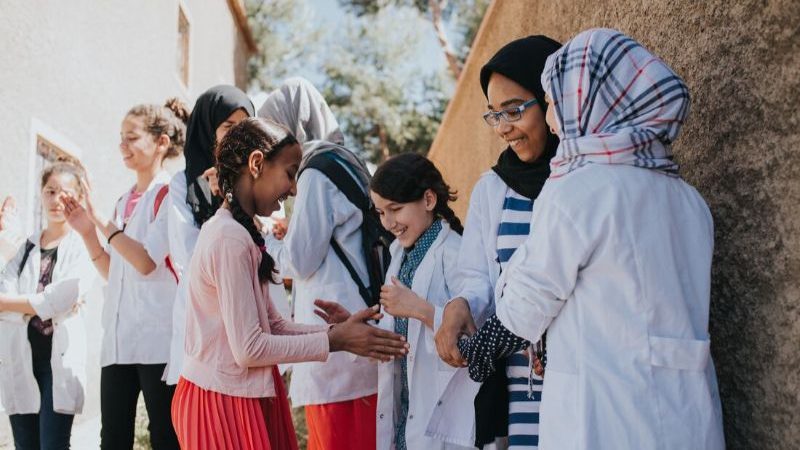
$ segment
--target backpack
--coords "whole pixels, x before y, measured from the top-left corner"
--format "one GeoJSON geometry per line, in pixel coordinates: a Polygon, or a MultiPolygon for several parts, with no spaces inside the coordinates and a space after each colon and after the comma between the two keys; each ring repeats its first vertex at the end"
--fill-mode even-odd
{"type": "MultiPolygon", "coordinates": [[[[365,286],[352,264],[348,259],[339,243],[331,235],[330,244],[334,251],[345,267],[358,288],[360,295],[366,304],[371,307],[379,303],[380,290],[385,278],[391,258],[389,248],[394,236],[382,227],[377,211],[368,196],[361,188],[345,167],[337,161],[338,157],[333,153],[329,152],[317,155],[311,158],[302,171],[310,168],[318,170],[326,176],[347,198],[354,205],[361,211],[363,219],[360,228],[362,239],[362,251],[366,264],[369,280],[369,286],[365,286]]],[[[298,174],[298,180],[302,173],[298,174]]]]}
{"type": "MultiPolygon", "coordinates": [[[[159,188],[159,189],[154,200],[154,206],[152,223],[156,218],[160,208],[169,191],[169,185],[165,184],[159,188]]],[[[176,283],[179,283],[179,276],[175,268],[169,255],[167,255],[165,259],[165,264],[167,268],[171,273],[175,279],[176,283]]],[[[118,199],[117,203],[121,202],[124,196],[123,196],[118,199]]],[[[123,233],[127,224],[124,224],[122,228],[123,233]]],[[[116,209],[114,212],[114,217],[116,217],[116,209]]]]}

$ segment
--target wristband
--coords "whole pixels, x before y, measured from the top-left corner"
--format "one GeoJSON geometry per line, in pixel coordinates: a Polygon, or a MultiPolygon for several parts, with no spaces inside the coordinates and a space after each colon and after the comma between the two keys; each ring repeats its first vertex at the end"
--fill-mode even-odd
{"type": "Polygon", "coordinates": [[[111,240],[116,236],[124,231],[119,229],[114,232],[107,238],[107,242],[110,246],[111,243],[111,240]]]}

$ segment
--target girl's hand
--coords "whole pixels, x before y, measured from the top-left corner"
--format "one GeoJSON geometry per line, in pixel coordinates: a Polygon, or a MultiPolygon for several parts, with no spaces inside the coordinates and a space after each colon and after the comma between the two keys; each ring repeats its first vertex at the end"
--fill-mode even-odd
{"type": "Polygon", "coordinates": [[[413,318],[423,320],[427,314],[429,307],[432,308],[428,302],[420,297],[410,289],[402,284],[394,275],[391,279],[392,285],[386,285],[382,286],[380,296],[380,302],[386,312],[396,317],[413,318]]]}
{"type": "Polygon", "coordinates": [[[288,230],[287,224],[286,223],[286,219],[274,219],[274,224],[271,231],[274,237],[279,240],[282,240],[285,236],[288,230]]]}
{"type": "Polygon", "coordinates": [[[347,351],[354,354],[387,362],[396,357],[402,356],[408,353],[408,345],[401,335],[366,324],[367,320],[378,320],[382,317],[376,305],[353,314],[344,322],[332,326],[328,333],[330,351],[347,351]]]}
{"type": "Polygon", "coordinates": [[[85,179],[81,179],[81,183],[85,193],[84,198],[86,212],[88,213],[89,219],[93,222],[96,227],[103,229],[107,224],[107,220],[98,213],[94,207],[91,198],[92,193],[91,188],[88,183],[85,179]]]}
{"type": "Polygon", "coordinates": [[[318,316],[324,320],[329,324],[334,324],[346,321],[351,315],[348,310],[335,301],[328,301],[320,299],[314,300],[314,305],[318,308],[313,312],[318,316]]]}
{"type": "Polygon", "coordinates": [[[63,193],[58,197],[65,209],[65,213],[68,224],[81,235],[85,236],[95,232],[96,225],[85,208],[73,197],[63,193]]]}
{"type": "Polygon", "coordinates": [[[17,231],[21,229],[21,223],[20,225],[15,199],[9,195],[4,200],[0,209],[0,231],[9,230],[17,231]]]}
{"type": "Polygon", "coordinates": [[[221,191],[219,185],[217,173],[217,169],[215,167],[211,167],[204,172],[202,176],[206,178],[208,181],[211,193],[216,196],[221,196],[221,191]]]}

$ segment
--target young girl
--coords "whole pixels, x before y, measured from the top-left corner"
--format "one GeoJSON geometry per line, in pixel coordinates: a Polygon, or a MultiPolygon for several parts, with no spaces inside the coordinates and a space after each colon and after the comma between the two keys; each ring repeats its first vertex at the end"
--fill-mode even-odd
{"type": "Polygon", "coordinates": [[[378,168],[370,184],[371,195],[384,227],[396,236],[392,249],[392,261],[387,274],[387,284],[382,288],[381,301],[386,315],[379,325],[407,337],[411,350],[408,356],[379,366],[377,449],[454,449],[473,448],[474,428],[473,400],[479,385],[468,379],[464,369],[457,369],[444,364],[437,355],[433,338],[436,321],[447,301],[460,291],[462,283],[457,270],[458,252],[461,242],[462,225],[448,204],[455,197],[432,162],[417,154],[402,154],[390,159],[378,168]],[[446,389],[451,400],[445,404],[442,400],[446,389]],[[438,419],[432,419],[435,410],[438,419]]]}
{"type": "Polygon", "coordinates": [[[43,171],[41,181],[42,207],[47,219],[47,226],[30,237],[26,244],[6,266],[0,276],[0,361],[8,362],[0,365],[0,396],[3,411],[9,415],[15,445],[17,449],[69,448],[73,416],[81,412],[84,401],[86,350],[85,325],[82,310],[82,298],[91,286],[96,275],[79,235],[68,226],[59,196],[67,194],[83,202],[84,194],[82,180],[85,174],[79,166],[66,162],[58,162],[43,171]]]}
{"type": "MultiPolygon", "coordinates": [[[[304,170],[296,183],[298,192],[286,236],[280,241],[270,235],[266,242],[268,252],[273,255],[282,274],[293,279],[295,319],[299,323],[322,324],[315,314],[314,300],[321,298],[337,298],[350,313],[365,307],[357,285],[330,243],[335,239],[365,286],[370,285],[361,240],[362,213],[326,175],[316,169],[304,170]]],[[[290,390],[293,406],[305,406],[309,435],[309,450],[367,450],[373,448],[375,440],[375,415],[377,384],[377,368],[371,361],[346,354],[334,354],[324,363],[316,362],[294,365],[290,390]]],[[[304,78],[291,78],[270,94],[258,114],[283,125],[296,135],[303,148],[302,170],[311,158],[324,153],[333,158],[349,172],[366,194],[370,175],[364,163],[352,152],[343,146],[344,140],[335,117],[319,91],[304,78]]]]}
{"type": "Polygon", "coordinates": [[[279,208],[280,201],[295,193],[295,177],[300,163],[301,149],[294,137],[279,125],[262,119],[247,119],[230,130],[218,148],[217,165],[220,187],[225,199],[221,208],[202,227],[191,263],[184,366],[173,403],[173,420],[183,449],[297,449],[287,398],[275,364],[315,360],[324,361],[330,352],[345,350],[384,360],[405,354],[406,345],[400,336],[365,324],[365,320],[381,318],[373,309],[365,309],[343,323],[334,326],[293,324],[282,319],[269,297],[267,283],[273,280],[275,263],[265,250],[263,238],[253,221],[255,214],[267,216],[279,208]]]}
{"type": "Polygon", "coordinates": [[[666,64],[629,37],[615,30],[593,29],[581,33],[548,58],[541,80],[548,101],[547,124],[562,140],[552,164],[552,174],[539,197],[532,221],[533,234],[514,256],[498,281],[496,314],[464,347],[471,373],[491,373],[496,358],[536,341],[548,331],[548,361],[542,397],[541,447],[565,449],[676,448],[724,449],[720,405],[708,334],[710,277],[713,248],[713,222],[703,198],[681,179],[670,148],[688,114],[689,92],[683,81],[666,64]]]}
{"type": "Polygon", "coordinates": [[[137,400],[141,390],[148,411],[150,438],[153,449],[177,449],[178,445],[169,415],[169,410],[174,388],[163,383],[162,378],[169,355],[173,306],[177,283],[176,276],[167,259],[169,251],[167,219],[167,208],[163,206],[170,175],[161,167],[164,159],[179,156],[183,148],[187,110],[176,100],[169,100],[166,105],[139,105],[130,110],[122,122],[120,151],[125,165],[136,173],[137,183],[118,200],[111,221],[103,218],[88,199],[85,209],[73,199],[67,198],[65,202],[69,222],[81,235],[96,268],[108,282],[102,319],[104,334],[101,352],[101,448],[106,449],[132,449],[137,400]],[[96,229],[100,231],[104,242],[99,241],[96,229]]]}
{"type": "Polygon", "coordinates": [[[213,192],[216,186],[210,185],[206,174],[215,164],[214,147],[234,125],[256,113],[252,103],[245,93],[233,86],[221,85],[210,88],[197,98],[189,120],[184,151],[186,169],[174,175],[169,185],[169,196],[168,219],[170,258],[180,280],[173,310],[172,336],[166,382],[170,385],[176,385],[181,372],[184,349],[186,299],[188,295],[188,268],[201,226],[214,214],[222,202],[222,198],[213,192]]]}
{"type": "MultiPolygon", "coordinates": [[[[437,341],[442,359],[459,367],[464,362],[455,344],[459,334],[468,331],[474,316],[480,325],[495,308],[494,286],[516,250],[529,235],[537,236],[537,231],[529,226],[537,198],[550,172],[549,163],[557,148],[558,138],[548,130],[545,119],[544,93],[538,80],[548,56],[559,48],[558,42],[544,36],[530,36],[507,43],[482,68],[480,76],[481,85],[488,102],[489,111],[484,114],[484,120],[508,145],[493,168],[481,176],[472,193],[466,224],[463,247],[459,256],[459,262],[465,281],[463,290],[447,307],[437,341]]],[[[543,357],[541,343],[530,350],[523,349],[496,362],[499,371],[474,377],[483,384],[476,400],[477,430],[476,445],[492,444],[497,438],[508,436],[507,445],[511,450],[537,449],[539,425],[538,421],[542,384],[542,372],[531,374],[531,365],[541,366],[541,362],[529,360],[529,355],[543,357]]]]}

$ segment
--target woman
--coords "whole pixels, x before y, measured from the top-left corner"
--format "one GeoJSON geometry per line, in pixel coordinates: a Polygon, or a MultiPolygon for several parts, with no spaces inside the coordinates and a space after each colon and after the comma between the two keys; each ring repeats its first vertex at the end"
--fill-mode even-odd
{"type": "MultiPolygon", "coordinates": [[[[455,347],[458,332],[475,318],[482,323],[487,313],[493,311],[495,283],[514,253],[531,232],[535,239],[538,233],[530,228],[531,213],[543,186],[550,173],[549,163],[558,145],[558,138],[550,132],[545,122],[544,94],[538,81],[547,57],[559,48],[558,42],[544,36],[530,36],[507,43],[482,67],[480,81],[490,109],[484,115],[485,121],[508,145],[493,168],[482,175],[472,193],[459,260],[466,286],[456,299],[447,306],[436,342],[443,359],[455,365],[461,365],[461,355],[455,347]],[[442,350],[444,339],[452,348],[449,353],[442,350]]],[[[493,443],[496,439],[507,436],[510,449],[536,449],[538,440],[538,416],[543,373],[532,374],[530,354],[542,356],[541,350],[533,352],[522,350],[497,362],[499,370],[490,377],[474,378],[483,384],[475,402],[476,416],[476,446],[493,443]]]]}
{"type": "Polygon", "coordinates": [[[615,30],[593,29],[579,34],[548,59],[541,80],[548,104],[547,124],[562,140],[552,164],[552,174],[541,193],[531,225],[545,240],[532,235],[521,247],[498,282],[496,314],[472,340],[490,344],[466,347],[471,371],[488,373],[495,369],[486,362],[548,334],[548,360],[541,415],[541,447],[545,449],[694,448],[724,449],[721,412],[708,334],[710,277],[713,248],[713,222],[707,206],[697,191],[681,179],[670,148],[688,114],[689,92],[683,81],[666,64],[629,37],[615,30]]]}

